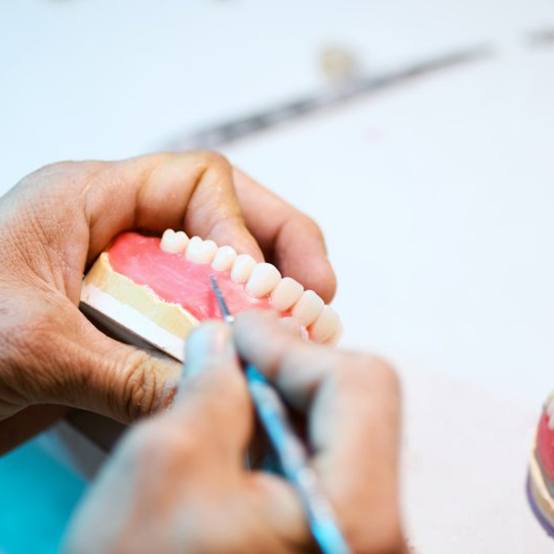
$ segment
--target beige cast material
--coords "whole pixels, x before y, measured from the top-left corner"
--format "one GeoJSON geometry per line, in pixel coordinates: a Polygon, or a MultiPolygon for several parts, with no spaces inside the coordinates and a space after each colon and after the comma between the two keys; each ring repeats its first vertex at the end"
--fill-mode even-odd
{"type": "Polygon", "coordinates": [[[180,305],[161,300],[148,286],[139,286],[127,277],[115,271],[110,265],[107,253],[102,253],[84,279],[81,290],[81,304],[94,310],[94,315],[106,316],[111,322],[111,326],[118,325],[146,340],[164,352],[179,360],[183,360],[184,341],[193,328],[198,325],[199,321],[180,305]]]}

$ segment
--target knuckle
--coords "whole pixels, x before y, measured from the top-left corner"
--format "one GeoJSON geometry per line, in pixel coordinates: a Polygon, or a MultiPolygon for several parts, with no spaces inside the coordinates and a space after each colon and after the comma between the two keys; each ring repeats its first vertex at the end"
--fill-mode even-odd
{"type": "Polygon", "coordinates": [[[152,359],[147,353],[137,350],[125,356],[124,361],[123,380],[119,390],[116,390],[116,396],[114,400],[116,404],[115,409],[122,407],[124,418],[130,421],[153,412],[158,402],[160,384],[158,381],[158,375],[152,359]]]}
{"type": "Polygon", "coordinates": [[[89,161],[82,161],[64,160],[51,163],[40,168],[30,175],[34,177],[43,178],[57,178],[61,175],[69,177],[79,174],[85,174],[98,168],[103,162],[89,161]]]}
{"type": "Polygon", "coordinates": [[[198,150],[194,152],[195,157],[208,167],[213,167],[221,169],[225,171],[230,171],[232,166],[226,157],[219,153],[214,151],[208,150],[198,150]]]}
{"type": "Polygon", "coordinates": [[[43,166],[36,171],[35,174],[39,174],[44,173],[48,174],[53,173],[57,173],[73,169],[77,162],[70,160],[61,160],[43,166]]]}
{"type": "MultiPolygon", "coordinates": [[[[401,387],[399,377],[390,363],[381,358],[363,354],[353,353],[339,353],[333,364],[332,374],[337,387],[345,397],[352,399],[361,399],[374,396],[377,390],[380,398],[390,407],[392,413],[396,413],[401,401],[401,387]]],[[[371,403],[366,405],[370,413],[373,408],[371,403]]]]}
{"type": "MultiPolygon", "coordinates": [[[[68,193],[81,190],[91,177],[101,170],[108,163],[96,161],[59,161],[39,168],[18,183],[18,188],[25,190],[30,194],[42,193],[41,201],[42,215],[48,202],[52,207],[54,213],[58,213],[60,209],[65,208],[71,203],[68,193]]],[[[72,210],[76,208],[71,205],[72,210]]]]}

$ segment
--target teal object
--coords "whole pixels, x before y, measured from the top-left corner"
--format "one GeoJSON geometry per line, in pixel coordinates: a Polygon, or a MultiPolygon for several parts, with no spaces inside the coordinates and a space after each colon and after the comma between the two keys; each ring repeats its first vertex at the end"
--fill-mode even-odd
{"type": "Polygon", "coordinates": [[[0,458],[0,554],[54,554],[59,552],[61,541],[71,515],[87,487],[87,482],[74,472],[62,465],[38,445],[36,438],[0,458]]]}

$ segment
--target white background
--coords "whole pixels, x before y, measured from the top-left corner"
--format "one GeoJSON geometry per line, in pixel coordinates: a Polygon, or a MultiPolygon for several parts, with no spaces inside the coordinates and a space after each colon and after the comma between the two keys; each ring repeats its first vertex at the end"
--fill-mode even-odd
{"type": "Polygon", "coordinates": [[[115,158],[159,149],[196,128],[325,87],[318,60],[323,49],[334,44],[353,52],[366,72],[375,73],[464,47],[486,44],[493,48],[488,58],[414,80],[233,144],[224,150],[234,162],[315,217],[324,229],[339,278],[337,305],[345,324],[344,344],[383,353],[395,362],[405,380],[406,418],[404,473],[406,515],[411,541],[419,552],[547,552],[553,548],[529,514],[523,494],[526,458],[540,404],[554,384],[554,280],[553,243],[554,43],[532,46],[528,33],[554,26],[554,1],[319,1],[315,2],[226,0],[199,3],[171,1],[0,1],[0,192],[40,165],[60,159],[115,158]]]}

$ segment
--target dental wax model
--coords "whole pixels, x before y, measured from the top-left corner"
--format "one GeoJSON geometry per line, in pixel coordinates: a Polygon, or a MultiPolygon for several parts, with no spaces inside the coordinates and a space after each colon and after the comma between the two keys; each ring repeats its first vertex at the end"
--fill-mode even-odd
{"type": "Polygon", "coordinates": [[[546,403],[539,421],[536,437],[535,448],[532,454],[530,462],[528,485],[529,498],[534,512],[542,525],[549,534],[554,537],[554,393],[552,393],[546,403]]]}
{"type": "Polygon", "coordinates": [[[218,247],[212,240],[203,240],[199,237],[188,238],[184,232],[167,229],[161,239],[132,232],[126,232],[118,236],[107,250],[102,253],[84,278],[81,291],[81,309],[90,317],[109,329],[112,333],[128,342],[151,345],[179,360],[183,359],[184,341],[192,329],[202,320],[221,317],[209,280],[210,274],[214,274],[232,313],[237,313],[251,308],[270,309],[278,312],[282,318],[294,318],[303,326],[311,340],[322,343],[335,343],[339,338],[341,325],[337,315],[314,291],[305,291],[301,284],[288,277],[282,278],[276,267],[268,263],[258,263],[249,255],[240,255],[230,246],[218,247]]]}

